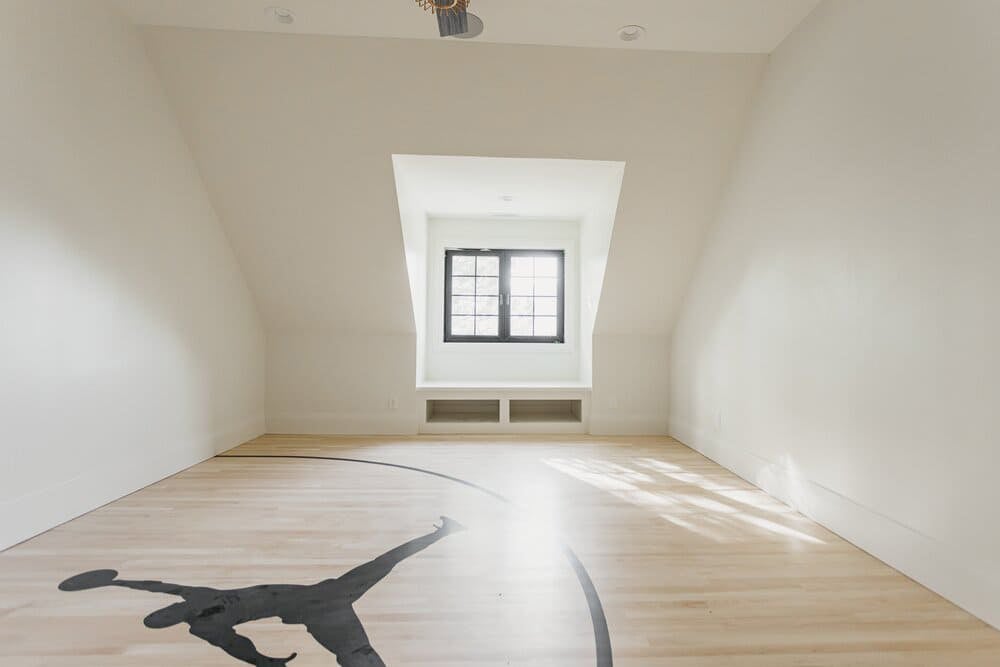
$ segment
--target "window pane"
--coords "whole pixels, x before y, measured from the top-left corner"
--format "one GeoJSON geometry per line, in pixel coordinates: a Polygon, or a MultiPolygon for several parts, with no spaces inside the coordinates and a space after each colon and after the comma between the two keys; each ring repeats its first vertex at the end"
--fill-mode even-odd
{"type": "Polygon", "coordinates": [[[451,333],[453,335],[474,335],[475,318],[471,316],[452,316],[451,333]]]}
{"type": "Polygon", "coordinates": [[[499,257],[493,256],[478,256],[476,274],[478,276],[499,276],[499,257]]]}
{"type": "Polygon", "coordinates": [[[511,315],[533,315],[533,299],[530,297],[511,297],[511,315]]]}
{"type": "Polygon", "coordinates": [[[452,298],[452,315],[471,315],[475,314],[475,298],[473,297],[458,296],[452,298]]]}
{"type": "Polygon", "coordinates": [[[471,277],[454,277],[452,283],[452,293],[456,295],[475,295],[476,279],[471,277]]]}
{"type": "Polygon", "coordinates": [[[534,336],[545,336],[552,337],[556,336],[557,330],[556,321],[556,317],[534,317],[534,336]]]}
{"type": "Polygon", "coordinates": [[[522,277],[511,277],[511,294],[517,296],[529,296],[533,295],[533,289],[534,279],[522,277]]]}
{"type": "Polygon", "coordinates": [[[534,281],[535,295],[540,296],[557,296],[557,278],[536,278],[534,281]]]}
{"type": "Polygon", "coordinates": [[[511,336],[532,336],[532,317],[521,317],[515,316],[511,318],[511,336]]]}
{"type": "Polygon", "coordinates": [[[555,297],[539,297],[534,299],[534,315],[556,316],[557,300],[555,297]]]}
{"type": "Polygon", "coordinates": [[[498,295],[499,291],[498,284],[498,278],[488,278],[476,277],[476,295],[498,295]]]}
{"type": "Polygon", "coordinates": [[[480,315],[498,315],[498,297],[483,297],[481,296],[476,298],[476,309],[475,314],[480,315]]]}
{"type": "Polygon", "coordinates": [[[558,274],[558,262],[557,257],[545,256],[543,257],[536,257],[534,263],[535,275],[541,277],[556,277],[558,274]]]}
{"type": "Polygon", "coordinates": [[[534,275],[534,258],[530,257],[521,257],[515,256],[511,258],[511,275],[514,276],[530,277],[534,275]]]}
{"type": "Polygon", "coordinates": [[[486,336],[494,336],[498,335],[498,317],[494,316],[476,316],[475,331],[477,336],[483,335],[486,336]]]}
{"type": "Polygon", "coordinates": [[[475,275],[476,257],[472,256],[452,255],[452,275],[475,275]]]}

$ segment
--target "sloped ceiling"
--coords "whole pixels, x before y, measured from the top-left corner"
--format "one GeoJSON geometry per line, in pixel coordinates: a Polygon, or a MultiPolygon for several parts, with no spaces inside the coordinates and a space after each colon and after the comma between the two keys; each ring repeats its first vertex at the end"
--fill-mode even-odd
{"type": "MultiPolygon", "coordinates": [[[[524,44],[729,53],[770,53],[816,6],[819,0],[472,0],[471,9],[485,20],[485,30],[477,41],[524,44]],[[640,24],[648,28],[645,38],[625,43],[617,37],[617,28],[627,24],[640,24]]],[[[194,28],[353,36],[438,39],[436,21],[409,0],[115,0],[131,19],[138,24],[194,28]],[[293,11],[296,19],[293,24],[280,24],[265,10],[274,4],[293,11]]]]}
{"type": "Polygon", "coordinates": [[[296,35],[164,28],[145,29],[147,45],[200,165],[204,179],[250,283],[269,332],[413,333],[414,329],[391,156],[405,154],[567,158],[622,161],[627,163],[596,332],[663,333],[670,331],[706,226],[711,218],[750,97],[765,60],[760,56],[693,54],[296,35]]]}

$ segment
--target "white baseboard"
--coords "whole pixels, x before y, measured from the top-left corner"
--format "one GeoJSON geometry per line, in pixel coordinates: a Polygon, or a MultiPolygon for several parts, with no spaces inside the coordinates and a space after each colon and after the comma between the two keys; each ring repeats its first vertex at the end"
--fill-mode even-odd
{"type": "Polygon", "coordinates": [[[151,453],[148,449],[135,449],[133,455],[124,460],[100,461],[74,478],[29,493],[0,504],[0,550],[7,548],[167,477],[264,433],[264,418],[257,416],[200,438],[194,438],[178,446],[151,453]]]}
{"type": "Polygon", "coordinates": [[[592,413],[589,419],[589,434],[603,436],[628,435],[666,435],[668,431],[668,424],[662,415],[650,414],[592,413]]]}
{"type": "Polygon", "coordinates": [[[333,413],[329,412],[269,414],[266,419],[267,432],[274,434],[330,435],[415,435],[417,431],[417,420],[407,409],[381,413],[333,413]]]}
{"type": "Polygon", "coordinates": [[[753,484],[909,577],[993,626],[1000,629],[1000,582],[985,565],[957,553],[952,548],[889,517],[872,510],[781,465],[761,458],[733,443],[721,442],[678,420],[671,419],[669,432],[673,437],[753,484]]]}

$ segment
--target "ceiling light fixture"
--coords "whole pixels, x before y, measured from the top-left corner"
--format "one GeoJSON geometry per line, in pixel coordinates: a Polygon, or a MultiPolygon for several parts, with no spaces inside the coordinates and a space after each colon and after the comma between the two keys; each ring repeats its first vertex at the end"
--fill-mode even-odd
{"type": "Polygon", "coordinates": [[[623,41],[629,42],[638,40],[645,35],[645,29],[643,26],[631,24],[621,27],[618,31],[619,38],[623,41]]]}
{"type": "Polygon", "coordinates": [[[472,0],[415,0],[420,7],[435,14],[437,19],[440,37],[447,37],[451,36],[463,38],[475,37],[483,31],[483,23],[477,16],[468,14],[468,6],[472,0]]]}
{"type": "Polygon", "coordinates": [[[293,12],[287,8],[272,6],[266,9],[267,14],[274,20],[279,23],[286,24],[292,24],[295,20],[295,16],[293,12]]]}

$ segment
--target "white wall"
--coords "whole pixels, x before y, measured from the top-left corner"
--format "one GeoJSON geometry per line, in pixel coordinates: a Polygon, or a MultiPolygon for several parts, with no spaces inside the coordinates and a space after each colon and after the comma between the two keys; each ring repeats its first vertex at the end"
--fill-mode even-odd
{"type": "Polygon", "coordinates": [[[589,433],[597,435],[663,434],[668,432],[669,376],[670,367],[669,340],[665,335],[627,333],[623,334],[596,334],[593,338],[593,387],[589,433]]]}
{"type": "Polygon", "coordinates": [[[394,181],[398,202],[401,229],[410,295],[415,334],[416,350],[414,376],[417,383],[426,377],[426,328],[427,297],[426,288],[427,260],[427,227],[428,217],[425,209],[419,205],[419,193],[414,191],[414,186],[408,183],[401,162],[405,161],[404,157],[392,155],[394,174],[394,181]]]}
{"type": "MultiPolygon", "coordinates": [[[[597,335],[626,336],[660,338],[658,353],[665,361],[667,340],[745,118],[745,112],[765,61],[764,57],[518,46],[448,41],[349,38],[175,29],[148,29],[147,44],[189,139],[210,193],[260,305],[271,352],[269,403],[270,430],[357,429],[375,432],[396,430],[399,414],[386,406],[393,392],[408,383],[409,400],[415,400],[414,351],[417,344],[392,161],[393,154],[578,159],[628,163],[595,325],[597,335]],[[365,370],[348,361],[337,373],[319,373],[358,345],[358,336],[369,333],[394,341],[384,357],[408,363],[365,370]],[[316,387],[322,406],[294,389],[298,382],[316,387]],[[303,337],[316,342],[308,348],[319,355],[306,360],[295,347],[303,337]],[[337,416],[353,412],[367,417],[367,426],[337,416]],[[297,422],[292,415],[326,415],[297,422]]],[[[662,368],[633,353],[625,366],[609,364],[593,376],[595,396],[601,383],[628,384],[630,373],[662,368]]],[[[663,421],[663,407],[632,422],[663,421]]],[[[666,391],[647,403],[666,406],[666,391]]]]}
{"type": "Polygon", "coordinates": [[[671,427],[676,436],[799,507],[860,546],[994,624],[1000,626],[1000,534],[997,525],[1000,491],[996,481],[1000,457],[1000,302],[995,295],[1000,281],[1000,37],[1000,4],[991,0],[841,0],[825,2],[772,57],[714,232],[693,283],[673,344],[671,427]]]}
{"type": "Polygon", "coordinates": [[[581,344],[581,380],[588,385],[593,385],[593,336],[597,320],[598,310],[601,299],[615,218],[617,214],[624,174],[622,170],[608,176],[609,182],[605,189],[615,195],[601,199],[588,211],[581,222],[580,241],[581,268],[580,312],[581,344]]]}
{"type": "Polygon", "coordinates": [[[136,31],[102,2],[2,0],[0,6],[0,85],[5,95],[0,111],[0,418],[3,428],[0,474],[0,548],[10,545],[259,434],[263,429],[263,333],[243,279],[136,31]]]}
{"type": "Polygon", "coordinates": [[[427,254],[426,373],[424,380],[431,382],[581,382],[580,337],[580,270],[579,253],[580,221],[530,220],[456,220],[430,219],[427,226],[427,254]],[[564,342],[560,344],[546,343],[519,343],[514,345],[444,342],[444,259],[446,248],[544,249],[564,251],[564,342]]]}
{"type": "Polygon", "coordinates": [[[312,331],[303,333],[285,332],[269,335],[267,339],[267,431],[272,433],[351,434],[413,434],[417,429],[415,384],[413,375],[416,353],[412,336],[372,332],[355,334],[332,331],[312,331]]]}

